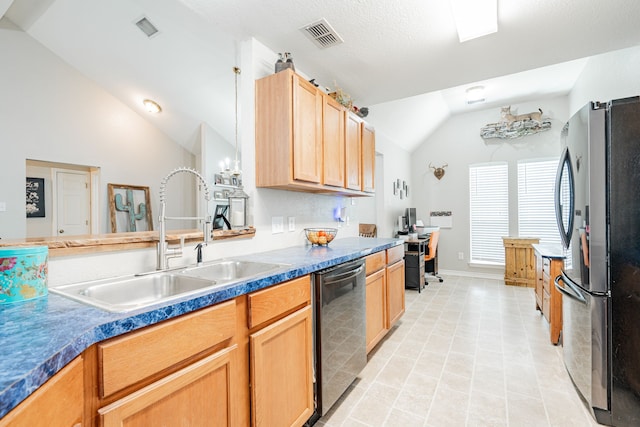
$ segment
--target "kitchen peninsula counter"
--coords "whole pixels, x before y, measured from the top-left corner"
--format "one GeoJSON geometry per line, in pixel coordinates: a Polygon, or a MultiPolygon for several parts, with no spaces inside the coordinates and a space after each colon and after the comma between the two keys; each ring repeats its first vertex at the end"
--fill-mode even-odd
{"type": "Polygon", "coordinates": [[[298,277],[402,244],[401,240],[391,239],[350,237],[334,240],[328,247],[296,246],[231,258],[235,260],[245,260],[288,265],[273,273],[269,273],[230,285],[206,291],[166,303],[124,313],[112,313],[50,293],[45,297],[19,303],[0,305],[0,419],[81,353],[95,343],[184,314],[298,277]]]}

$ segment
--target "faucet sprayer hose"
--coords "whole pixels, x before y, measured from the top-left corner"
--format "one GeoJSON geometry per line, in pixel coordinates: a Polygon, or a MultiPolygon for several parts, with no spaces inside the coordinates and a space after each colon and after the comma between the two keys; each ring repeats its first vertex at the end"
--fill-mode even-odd
{"type": "Polygon", "coordinates": [[[166,186],[170,178],[178,173],[183,172],[187,172],[192,174],[196,176],[204,188],[205,194],[205,198],[208,202],[211,198],[210,189],[205,179],[199,172],[194,169],[186,167],[179,167],[170,172],[167,176],[162,179],[160,187],[160,203],[164,203],[166,196],[166,186]]]}

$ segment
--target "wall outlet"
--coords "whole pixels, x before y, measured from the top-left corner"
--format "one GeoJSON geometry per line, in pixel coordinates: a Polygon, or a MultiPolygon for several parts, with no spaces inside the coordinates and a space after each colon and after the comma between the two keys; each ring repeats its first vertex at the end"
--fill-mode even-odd
{"type": "Polygon", "coordinates": [[[295,231],[295,217],[288,217],[288,231],[291,232],[295,231]]]}
{"type": "Polygon", "coordinates": [[[272,234],[276,234],[285,232],[284,231],[284,220],[282,216],[278,216],[276,217],[272,217],[272,234]]]}
{"type": "Polygon", "coordinates": [[[458,260],[464,260],[464,253],[462,252],[458,252],[458,260]]]}

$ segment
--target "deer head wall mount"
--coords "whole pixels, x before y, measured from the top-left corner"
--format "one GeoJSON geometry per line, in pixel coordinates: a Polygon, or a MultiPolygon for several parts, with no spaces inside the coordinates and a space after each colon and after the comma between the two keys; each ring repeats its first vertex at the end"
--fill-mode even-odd
{"type": "Polygon", "coordinates": [[[448,165],[449,164],[445,164],[442,166],[437,168],[435,167],[430,163],[429,166],[432,169],[434,169],[434,175],[439,181],[445,174],[445,172],[444,167],[445,169],[448,165]]]}

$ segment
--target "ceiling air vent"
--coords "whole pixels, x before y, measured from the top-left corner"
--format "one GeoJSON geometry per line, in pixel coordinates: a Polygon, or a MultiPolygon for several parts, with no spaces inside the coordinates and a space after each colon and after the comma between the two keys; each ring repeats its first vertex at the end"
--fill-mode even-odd
{"type": "Polygon", "coordinates": [[[320,20],[302,27],[300,30],[304,32],[307,37],[319,47],[324,49],[344,42],[342,38],[337,33],[325,19],[320,19],[320,20]]]}
{"type": "Polygon", "coordinates": [[[143,17],[140,19],[135,23],[138,28],[149,37],[151,37],[157,34],[159,30],[145,17],[143,17]]]}

